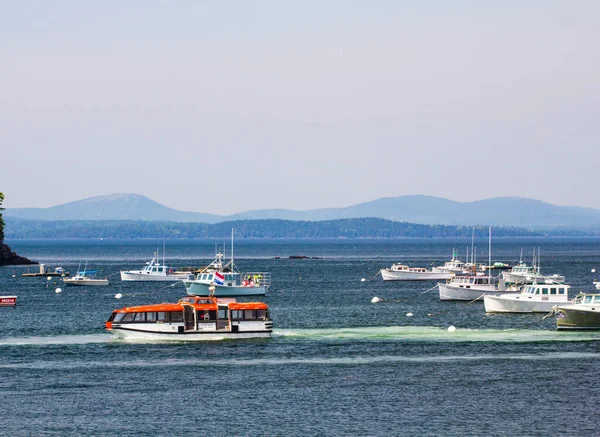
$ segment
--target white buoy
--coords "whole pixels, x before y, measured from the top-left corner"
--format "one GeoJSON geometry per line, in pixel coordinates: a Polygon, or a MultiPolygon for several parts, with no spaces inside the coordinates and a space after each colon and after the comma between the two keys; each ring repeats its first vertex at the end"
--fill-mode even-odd
{"type": "Polygon", "coordinates": [[[122,298],[122,294],[121,293],[117,293],[114,297],[117,299],[118,299],[122,298]]]}
{"type": "Polygon", "coordinates": [[[361,278],[361,282],[365,282],[367,280],[365,278],[361,278]]]}
{"type": "Polygon", "coordinates": [[[377,297],[373,297],[371,301],[373,303],[377,303],[381,302],[381,299],[377,297]]]}
{"type": "Polygon", "coordinates": [[[448,330],[448,332],[452,333],[456,331],[457,328],[456,327],[451,325],[452,326],[449,326],[447,330],[448,330]]]}
{"type": "Polygon", "coordinates": [[[410,313],[410,312],[405,315],[408,317],[412,317],[413,315],[413,313],[410,313]]]}
{"type": "Polygon", "coordinates": [[[591,273],[595,273],[596,271],[596,269],[591,269],[591,273]]]}
{"type": "Polygon", "coordinates": [[[49,275],[47,278],[48,282],[49,281],[52,279],[49,275]]]}
{"type": "Polygon", "coordinates": [[[12,277],[13,278],[15,278],[17,276],[13,274],[12,277]]]}
{"type": "Polygon", "coordinates": [[[58,294],[62,292],[62,289],[60,288],[56,288],[55,291],[56,294],[58,294]]]}

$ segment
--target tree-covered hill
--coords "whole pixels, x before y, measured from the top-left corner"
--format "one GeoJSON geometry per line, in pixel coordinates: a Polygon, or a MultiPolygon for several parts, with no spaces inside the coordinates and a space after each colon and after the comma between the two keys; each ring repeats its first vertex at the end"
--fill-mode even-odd
{"type": "MultiPolygon", "coordinates": [[[[392,238],[415,237],[429,238],[452,237],[471,237],[474,227],[460,226],[428,225],[392,221],[375,218],[347,219],[322,221],[254,220],[245,220],[225,222],[215,224],[170,222],[164,221],[103,220],[99,221],[38,221],[7,218],[6,234],[9,239],[76,239],[112,238],[125,239],[148,238],[191,239],[198,238],[228,238],[231,234],[231,228],[235,229],[236,238],[250,239],[283,238],[291,239],[340,238],[392,238]]],[[[511,227],[498,227],[493,230],[494,237],[513,236],[537,236],[548,235],[548,232],[511,227]]],[[[488,237],[488,227],[475,227],[475,237],[488,237]]],[[[583,235],[569,230],[568,235],[583,235]]],[[[557,231],[551,235],[563,235],[557,231]]]]}

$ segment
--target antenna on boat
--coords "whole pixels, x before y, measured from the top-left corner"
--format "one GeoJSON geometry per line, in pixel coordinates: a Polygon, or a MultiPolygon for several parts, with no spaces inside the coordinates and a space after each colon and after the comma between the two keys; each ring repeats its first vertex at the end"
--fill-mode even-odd
{"type": "Polygon", "coordinates": [[[488,253],[489,258],[488,271],[488,275],[491,279],[491,252],[492,248],[491,235],[491,231],[492,227],[490,225],[489,230],[489,255],[488,253]]]}
{"type": "Polygon", "coordinates": [[[166,265],[165,260],[165,241],[163,238],[163,266],[165,266],[166,265]]]}
{"type": "MultiPolygon", "coordinates": [[[[471,250],[472,264],[475,265],[474,256],[474,233],[475,227],[473,227],[472,232],[471,250]]],[[[467,260],[468,262],[468,259],[467,260]]]]}
{"type": "Polygon", "coordinates": [[[231,233],[231,270],[234,271],[234,241],[234,228],[232,228],[231,233]]]}

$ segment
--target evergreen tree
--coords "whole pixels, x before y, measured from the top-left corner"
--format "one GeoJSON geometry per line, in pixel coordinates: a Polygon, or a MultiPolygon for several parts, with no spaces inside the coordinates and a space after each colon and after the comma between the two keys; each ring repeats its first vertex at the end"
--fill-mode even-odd
{"type": "Polygon", "coordinates": [[[1,207],[4,199],[4,195],[1,191],[0,194],[0,243],[3,243],[4,239],[4,226],[5,224],[3,218],[2,211],[5,209],[1,207]]]}

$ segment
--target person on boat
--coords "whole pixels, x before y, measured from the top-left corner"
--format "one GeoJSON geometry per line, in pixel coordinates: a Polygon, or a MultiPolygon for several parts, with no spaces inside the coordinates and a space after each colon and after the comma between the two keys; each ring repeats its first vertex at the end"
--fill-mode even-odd
{"type": "Polygon", "coordinates": [[[251,287],[254,287],[254,280],[252,276],[249,277],[249,281],[248,285],[251,287]]]}
{"type": "Polygon", "coordinates": [[[248,281],[245,277],[242,283],[243,288],[244,287],[247,287],[248,285],[248,281]]]}

